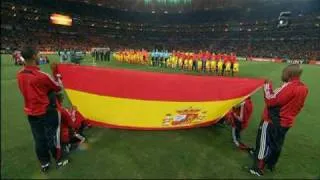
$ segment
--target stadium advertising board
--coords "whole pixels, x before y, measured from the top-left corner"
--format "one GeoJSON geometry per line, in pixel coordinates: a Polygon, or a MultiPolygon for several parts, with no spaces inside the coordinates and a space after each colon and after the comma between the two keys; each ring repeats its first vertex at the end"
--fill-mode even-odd
{"type": "Polygon", "coordinates": [[[38,53],[42,54],[47,55],[57,54],[57,52],[55,51],[41,51],[38,53]]]}
{"type": "Polygon", "coordinates": [[[286,60],[287,63],[292,64],[305,64],[306,61],[304,60],[288,60],[290,59],[286,60]]]}
{"type": "Polygon", "coordinates": [[[260,58],[252,57],[251,59],[252,61],[265,62],[271,62],[274,60],[271,58],[260,58]]]}
{"type": "Polygon", "coordinates": [[[248,58],[244,57],[238,57],[236,58],[240,61],[244,61],[248,58]]]}
{"type": "Polygon", "coordinates": [[[308,64],[319,65],[320,65],[320,61],[312,60],[310,60],[308,64]]]}

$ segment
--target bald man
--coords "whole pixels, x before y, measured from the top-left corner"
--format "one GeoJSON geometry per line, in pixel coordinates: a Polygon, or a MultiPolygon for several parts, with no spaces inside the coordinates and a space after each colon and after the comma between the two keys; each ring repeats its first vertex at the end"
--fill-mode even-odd
{"type": "Polygon", "coordinates": [[[299,80],[302,73],[302,70],[299,65],[293,64],[295,65],[290,65],[283,69],[281,78],[283,82],[282,86],[274,91],[272,89],[272,84],[266,81],[264,85],[264,91],[265,107],[262,120],[259,126],[258,133],[256,140],[256,149],[254,155],[254,162],[252,168],[249,169],[249,172],[254,175],[261,176],[264,174],[264,166],[272,172],[278,160],[285,138],[286,133],[293,125],[296,117],[304,106],[304,103],[308,93],[308,88],[299,80]]]}

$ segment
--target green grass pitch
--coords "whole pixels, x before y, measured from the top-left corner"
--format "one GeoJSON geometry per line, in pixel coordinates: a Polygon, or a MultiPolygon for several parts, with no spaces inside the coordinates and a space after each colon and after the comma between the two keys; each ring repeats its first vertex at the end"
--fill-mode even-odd
{"type": "MultiPolygon", "coordinates": [[[[251,165],[251,160],[247,154],[234,148],[231,138],[230,128],[224,127],[210,127],[187,130],[165,131],[133,131],[102,128],[92,128],[85,132],[89,141],[87,150],[74,151],[71,155],[71,165],[58,170],[54,168],[46,175],[40,174],[39,165],[36,159],[31,132],[27,119],[23,112],[23,100],[18,90],[16,79],[16,74],[20,67],[14,66],[9,55],[1,55],[1,178],[116,178],[156,178],[160,179],[169,178],[249,178],[253,177],[241,168],[245,165],[251,165]]],[[[309,95],[306,102],[305,107],[296,120],[295,126],[289,130],[276,172],[267,174],[262,178],[297,178],[302,179],[319,177],[320,173],[320,95],[320,66],[303,65],[304,71],[302,78],[309,88],[309,95]]],[[[241,62],[239,76],[248,77],[270,78],[277,87],[280,83],[280,77],[281,71],[285,64],[280,64],[261,62],[241,62]]],[[[263,107],[262,90],[253,95],[254,111],[251,122],[248,128],[243,134],[243,141],[253,146],[255,142],[255,138],[263,107]]],[[[103,66],[117,68],[126,68],[149,71],[161,71],[171,73],[189,73],[181,71],[136,65],[123,64],[113,61],[109,63],[97,62],[97,66],[103,66]]],[[[92,58],[87,56],[83,64],[92,65],[92,58]]],[[[49,65],[41,65],[42,70],[49,72],[49,65]]],[[[48,58],[58,60],[57,56],[53,55],[48,58]]],[[[64,105],[70,105],[67,100],[64,105]]]]}

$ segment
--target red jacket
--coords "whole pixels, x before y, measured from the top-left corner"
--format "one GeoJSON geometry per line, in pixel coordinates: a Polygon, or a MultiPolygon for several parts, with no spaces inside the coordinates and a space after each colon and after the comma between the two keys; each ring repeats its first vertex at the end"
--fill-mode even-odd
{"type": "Polygon", "coordinates": [[[75,128],[75,124],[73,122],[69,113],[65,108],[61,107],[58,108],[61,114],[61,123],[60,130],[61,142],[64,143],[69,143],[71,135],[70,134],[70,128],[74,129],[75,128]]]}
{"type": "Polygon", "coordinates": [[[234,55],[232,55],[231,58],[231,63],[236,63],[237,61],[237,57],[234,55]]]}
{"type": "Polygon", "coordinates": [[[219,61],[220,60],[222,55],[220,54],[216,54],[215,59],[216,57],[216,61],[219,61]]]}
{"type": "Polygon", "coordinates": [[[80,128],[82,124],[86,119],[83,117],[81,113],[73,108],[72,108],[69,110],[68,111],[72,120],[73,121],[75,130],[78,131],[80,128]]]}
{"type": "Polygon", "coordinates": [[[252,98],[247,98],[239,107],[235,108],[233,108],[232,113],[232,118],[237,119],[241,122],[241,126],[242,130],[248,127],[249,121],[253,111],[253,105],[251,99],[252,98]]]}
{"type": "Polygon", "coordinates": [[[71,115],[68,110],[69,109],[64,108],[59,102],[57,104],[57,108],[59,111],[61,115],[61,127],[70,128],[74,128],[76,127],[71,117],[71,115]]]}
{"type": "Polygon", "coordinates": [[[48,96],[49,92],[53,91],[57,92],[61,90],[61,86],[55,81],[47,74],[41,71],[39,67],[35,66],[26,66],[17,73],[18,86],[24,98],[24,110],[27,115],[36,116],[45,114],[47,110],[49,104],[49,100],[48,96]]]}
{"type": "Polygon", "coordinates": [[[304,103],[308,93],[308,88],[298,79],[291,79],[288,83],[284,83],[281,87],[274,91],[272,89],[272,85],[267,83],[264,86],[264,94],[266,107],[265,107],[263,115],[263,120],[271,122],[276,125],[279,125],[283,127],[292,127],[296,117],[304,106],[304,103]]]}
{"type": "Polygon", "coordinates": [[[72,132],[77,132],[77,131],[81,125],[80,123],[80,126],[77,124],[77,120],[75,120],[72,116],[72,115],[68,109],[63,107],[60,103],[61,102],[57,101],[57,108],[59,111],[61,115],[60,133],[61,142],[64,143],[69,143],[72,136],[72,132]],[[72,128],[72,131],[71,130],[72,128]]]}

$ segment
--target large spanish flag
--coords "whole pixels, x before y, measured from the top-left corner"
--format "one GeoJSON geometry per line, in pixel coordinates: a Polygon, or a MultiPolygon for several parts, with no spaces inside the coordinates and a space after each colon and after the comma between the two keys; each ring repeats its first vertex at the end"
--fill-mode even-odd
{"type": "Polygon", "coordinates": [[[263,80],[240,78],[214,77],[206,76],[196,76],[177,74],[170,74],[127,70],[74,65],[68,64],[59,64],[58,71],[62,76],[62,80],[67,94],[72,104],[78,107],[79,111],[95,124],[112,128],[151,130],[165,130],[189,128],[205,126],[213,124],[226,114],[232,107],[238,104],[262,86],[263,80]]]}

